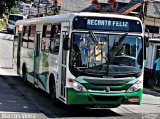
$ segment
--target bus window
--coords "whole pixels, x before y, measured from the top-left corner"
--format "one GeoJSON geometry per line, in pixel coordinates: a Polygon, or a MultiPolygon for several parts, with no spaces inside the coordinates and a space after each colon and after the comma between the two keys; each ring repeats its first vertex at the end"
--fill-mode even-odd
{"type": "Polygon", "coordinates": [[[61,29],[60,31],[61,26],[59,25],[53,25],[51,30],[50,43],[50,52],[53,54],[58,54],[59,52],[60,39],[60,35],[61,29]]]}
{"type": "Polygon", "coordinates": [[[28,42],[28,46],[27,44],[28,48],[33,49],[34,47],[34,42],[36,30],[36,26],[35,25],[31,25],[30,28],[29,37],[28,42]]]}
{"type": "Polygon", "coordinates": [[[23,29],[23,38],[27,40],[28,39],[29,31],[29,26],[24,26],[23,29]]]}
{"type": "Polygon", "coordinates": [[[27,48],[27,43],[29,32],[29,26],[24,26],[23,29],[23,33],[22,42],[22,46],[27,48]]]}
{"type": "Polygon", "coordinates": [[[30,35],[29,33],[30,37],[34,37],[36,32],[36,26],[35,25],[31,25],[30,28],[30,35]]]}
{"type": "Polygon", "coordinates": [[[48,54],[49,50],[49,46],[50,42],[49,38],[50,40],[51,30],[51,24],[47,24],[43,25],[42,39],[41,42],[41,50],[47,52],[48,54]]]}
{"type": "Polygon", "coordinates": [[[36,30],[36,26],[34,25],[30,26],[24,26],[23,28],[23,32],[22,45],[23,47],[33,49],[34,47],[34,39],[36,30]]]}
{"type": "Polygon", "coordinates": [[[44,38],[46,35],[47,25],[43,25],[43,26],[42,38],[44,38]]]}

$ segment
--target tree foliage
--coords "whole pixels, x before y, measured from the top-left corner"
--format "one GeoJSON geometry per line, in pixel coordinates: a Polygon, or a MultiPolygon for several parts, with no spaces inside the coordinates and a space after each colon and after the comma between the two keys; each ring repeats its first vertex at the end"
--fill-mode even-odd
{"type": "Polygon", "coordinates": [[[7,27],[7,23],[8,19],[6,15],[3,15],[3,19],[0,19],[0,29],[6,29],[7,27]]]}
{"type": "Polygon", "coordinates": [[[19,14],[20,12],[19,8],[15,6],[11,8],[10,13],[13,14],[19,14]]]}
{"type": "Polygon", "coordinates": [[[0,0],[0,14],[2,17],[3,13],[7,13],[11,10],[13,6],[15,6],[17,1],[26,1],[24,0],[0,0]]]}

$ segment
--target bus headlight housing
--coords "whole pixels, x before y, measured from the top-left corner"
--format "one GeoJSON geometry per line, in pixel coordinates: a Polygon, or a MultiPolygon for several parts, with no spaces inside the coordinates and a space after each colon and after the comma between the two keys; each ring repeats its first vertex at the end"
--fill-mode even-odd
{"type": "Polygon", "coordinates": [[[71,87],[75,90],[81,92],[87,92],[87,89],[82,85],[78,82],[72,79],[68,79],[69,85],[71,87]]]}
{"type": "Polygon", "coordinates": [[[141,85],[141,81],[138,81],[130,87],[126,92],[135,92],[139,90],[141,85]]]}

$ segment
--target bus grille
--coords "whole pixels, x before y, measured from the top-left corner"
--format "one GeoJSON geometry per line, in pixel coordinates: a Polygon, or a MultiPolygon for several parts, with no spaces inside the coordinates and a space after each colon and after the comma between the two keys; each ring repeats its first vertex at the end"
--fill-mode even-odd
{"type": "Polygon", "coordinates": [[[132,80],[102,80],[88,79],[84,79],[84,80],[93,85],[99,85],[103,86],[110,85],[110,86],[114,85],[114,86],[118,85],[122,85],[126,84],[132,80]]]}

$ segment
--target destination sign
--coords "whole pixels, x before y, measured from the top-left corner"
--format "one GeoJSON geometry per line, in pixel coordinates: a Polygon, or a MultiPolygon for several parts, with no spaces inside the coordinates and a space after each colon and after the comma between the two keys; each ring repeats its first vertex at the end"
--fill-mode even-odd
{"type": "Polygon", "coordinates": [[[96,28],[100,27],[98,28],[100,29],[104,29],[105,31],[106,27],[109,27],[107,29],[113,30],[117,29],[115,30],[129,30],[129,22],[125,21],[116,21],[106,20],[88,19],[87,22],[87,28],[91,29],[90,28],[92,29],[93,28],[97,27],[96,28]]]}
{"type": "Polygon", "coordinates": [[[81,29],[85,30],[83,29],[94,30],[99,30],[112,31],[116,31],[133,32],[142,32],[142,27],[139,21],[133,20],[122,19],[114,18],[104,18],[98,17],[100,18],[90,17],[85,18],[83,17],[76,17],[73,22],[73,29],[81,29]]]}

